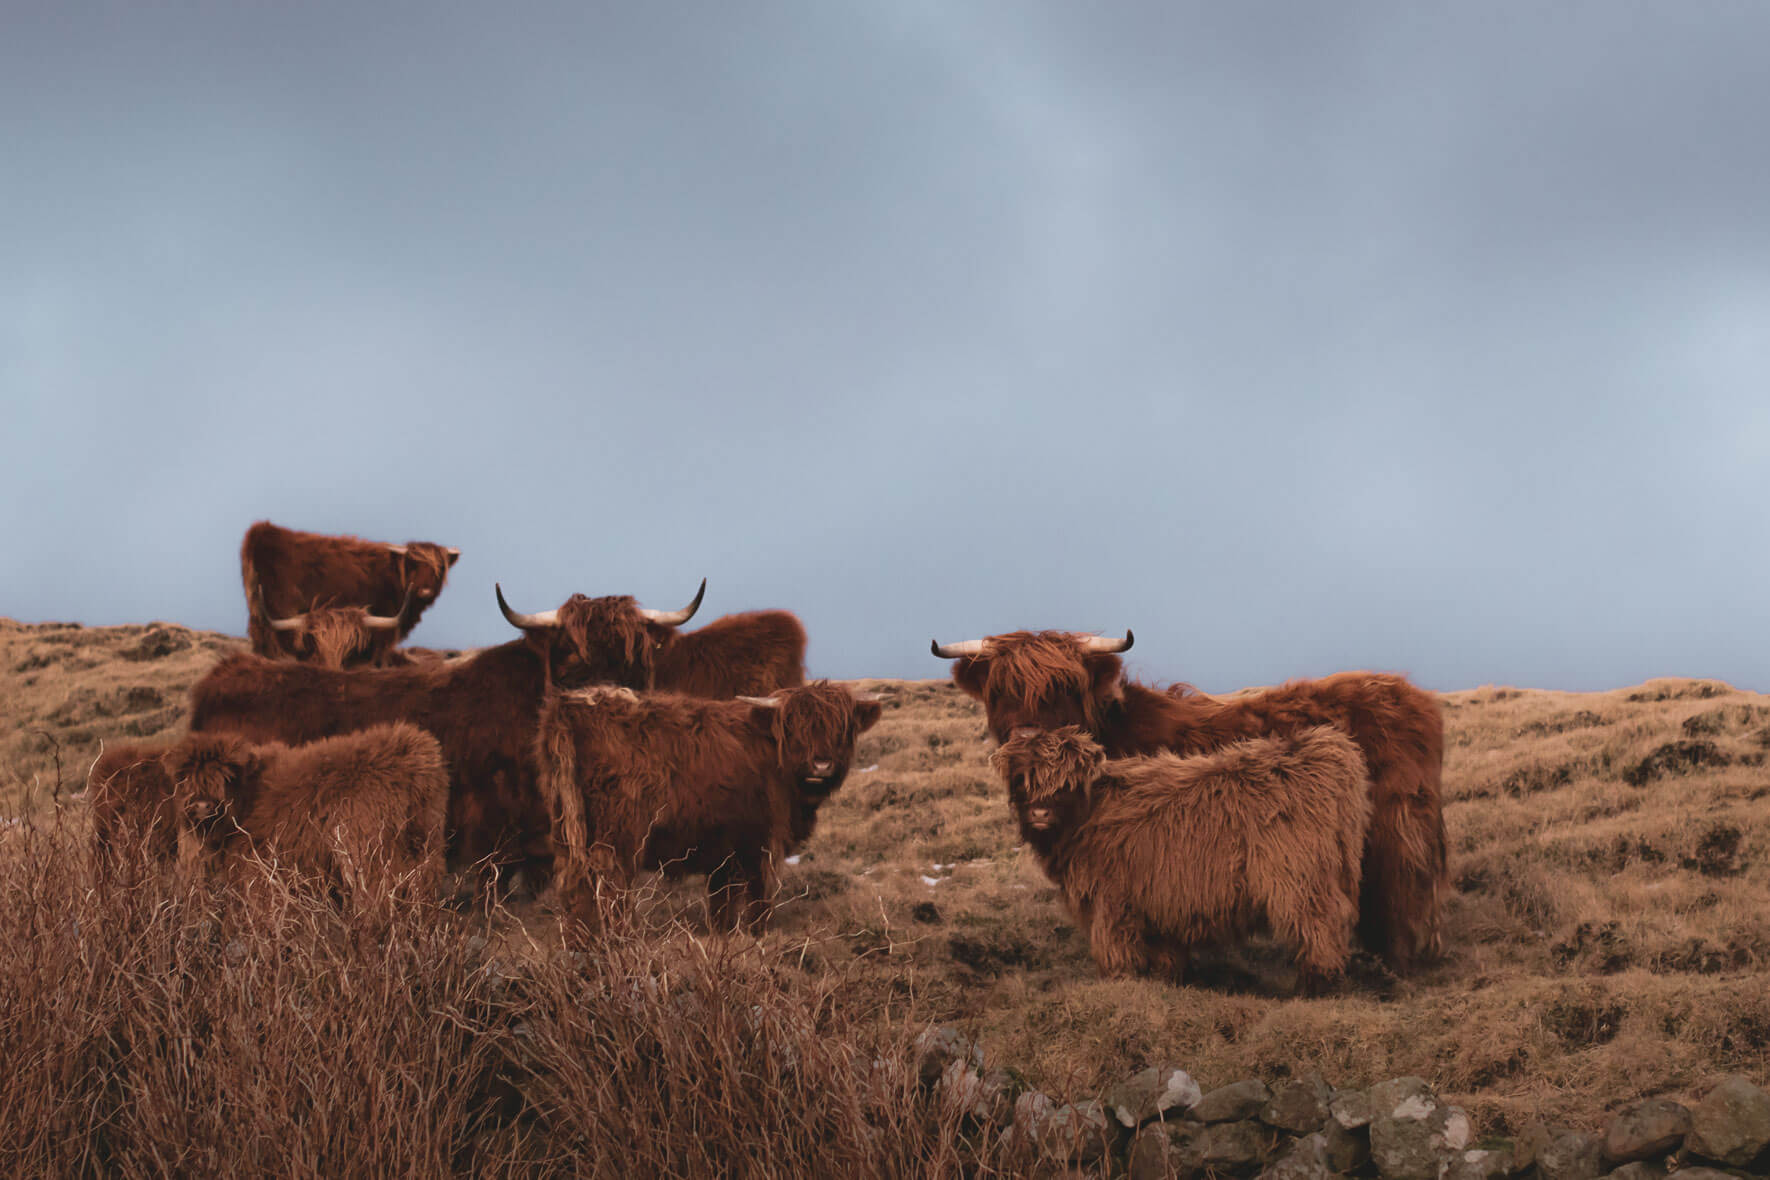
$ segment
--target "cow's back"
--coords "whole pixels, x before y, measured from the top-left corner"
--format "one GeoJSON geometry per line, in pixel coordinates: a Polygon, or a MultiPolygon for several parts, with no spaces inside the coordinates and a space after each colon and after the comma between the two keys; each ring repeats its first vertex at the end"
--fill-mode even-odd
{"type": "Polygon", "coordinates": [[[692,632],[675,635],[657,655],[656,688],[704,698],[725,699],[741,695],[764,696],[780,688],[803,686],[806,633],[797,617],[786,611],[755,611],[724,616],[692,632]]]}

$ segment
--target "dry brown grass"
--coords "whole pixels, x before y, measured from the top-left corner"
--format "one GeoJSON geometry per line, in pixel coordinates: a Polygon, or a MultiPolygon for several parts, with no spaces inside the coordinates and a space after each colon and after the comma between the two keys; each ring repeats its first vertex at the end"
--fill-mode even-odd
{"type": "Polygon", "coordinates": [[[967,1126],[916,1085],[912,1022],[905,1007],[865,1009],[831,1002],[839,980],[804,971],[789,946],[701,934],[661,919],[586,954],[567,953],[554,938],[530,939],[522,919],[491,904],[463,912],[390,894],[362,900],[346,912],[267,873],[244,888],[201,886],[176,874],[132,868],[104,879],[94,873],[79,824],[54,820],[13,827],[0,841],[0,1070],[0,1171],[9,1175],[403,1175],[675,1177],[822,1174],[885,1177],[998,1173],[1002,1144],[994,1131],[967,1126]]]}
{"type": "MultiPolygon", "coordinates": [[[[1085,1096],[1151,1062],[1179,1063],[1208,1087],[1253,1074],[1271,1078],[1315,1069],[1343,1087],[1417,1073],[1473,1112],[1483,1133],[1503,1133],[1538,1115],[1596,1129],[1607,1111],[1647,1094],[1692,1099],[1728,1071],[1770,1082],[1770,770],[1770,698],[1703,681],[1671,680],[1595,695],[1489,688],[1447,695],[1447,821],[1453,852],[1446,958],[1410,981],[1358,984],[1321,1000],[1291,998],[1284,952],[1259,944],[1202,962],[1195,986],[1096,979],[1080,936],[1017,837],[991,772],[981,710],[943,682],[861,681],[887,698],[885,719],[861,742],[856,771],[828,805],[802,859],[782,875],[787,895],[758,954],[813,999],[822,1024],[880,1037],[883,1017],[958,1021],[977,1031],[991,1056],[1057,1096],[1085,1096]]],[[[13,793],[6,806],[41,810],[53,775],[30,728],[52,726],[70,767],[129,722],[100,712],[114,693],[142,684],[171,696],[234,639],[185,633],[190,645],[157,661],[124,661],[109,653],[140,638],[95,628],[72,640],[0,623],[0,673],[13,731],[0,733],[13,793]],[[13,671],[56,647],[68,651],[63,665],[13,671]],[[27,804],[17,784],[38,781],[27,804]],[[72,714],[62,730],[48,712],[72,714]]],[[[709,945],[698,882],[662,889],[645,910],[709,945]]],[[[633,1101],[630,1091],[562,1093],[562,1104],[633,1101]]],[[[551,924],[530,916],[526,929],[545,944],[551,924]]]]}

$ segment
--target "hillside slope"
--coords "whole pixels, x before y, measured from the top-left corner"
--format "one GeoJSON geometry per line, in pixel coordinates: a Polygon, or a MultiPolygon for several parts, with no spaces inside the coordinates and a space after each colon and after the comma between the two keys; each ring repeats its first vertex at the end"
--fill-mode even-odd
{"type": "MultiPolygon", "coordinates": [[[[1540,1115],[1595,1128],[1604,1112],[1646,1094],[1690,1098],[1730,1071],[1770,1080],[1770,771],[1770,698],[1709,681],[1657,680],[1635,688],[1586,695],[1492,688],[1447,694],[1446,819],[1453,851],[1445,959],[1409,981],[1384,980],[1374,967],[1330,998],[1291,999],[1284,949],[1261,945],[1207,957],[1190,986],[1096,980],[1082,939],[1017,838],[991,772],[981,710],[944,681],[859,681],[888,701],[884,720],[862,741],[855,774],[824,810],[817,834],[783,879],[787,893],[769,940],[793,949],[798,970],[832,984],[838,1000],[896,1017],[969,1022],[993,1056],[1053,1093],[1090,1093],[1147,1063],[1180,1063],[1207,1085],[1316,1069],[1341,1086],[1418,1073],[1497,1133],[1540,1115]]],[[[59,746],[63,798],[77,790],[100,742],[178,732],[187,685],[241,640],[167,625],[93,628],[0,622],[0,815],[41,815],[52,806],[59,746]]],[[[698,883],[658,889],[653,912],[702,923],[698,883]]],[[[551,919],[531,909],[526,924],[545,931],[551,919]]]]}

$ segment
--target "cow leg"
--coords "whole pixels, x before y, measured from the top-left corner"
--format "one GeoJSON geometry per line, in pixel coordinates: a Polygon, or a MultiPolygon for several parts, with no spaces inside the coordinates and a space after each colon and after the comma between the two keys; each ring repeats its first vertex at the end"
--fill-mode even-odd
{"type": "Polygon", "coordinates": [[[1365,849],[1358,930],[1361,943],[1378,955],[1398,974],[1407,972],[1418,954],[1438,955],[1442,948],[1439,905],[1446,874],[1446,843],[1441,810],[1433,807],[1428,794],[1414,790],[1391,773],[1373,781],[1371,823],[1365,849]]]}
{"type": "Polygon", "coordinates": [[[769,850],[758,850],[753,864],[746,866],[747,903],[744,916],[744,922],[747,929],[758,936],[766,926],[771,915],[773,900],[777,889],[776,858],[769,850]]]}
{"type": "MultiPolygon", "coordinates": [[[[1343,973],[1350,948],[1348,930],[1355,915],[1352,900],[1336,887],[1310,889],[1300,893],[1281,889],[1265,899],[1265,908],[1274,933],[1297,944],[1298,992],[1305,995],[1320,995],[1343,973]]],[[[1330,872],[1312,873],[1313,880],[1324,882],[1334,880],[1330,872]]]]}
{"type": "Polygon", "coordinates": [[[1168,935],[1152,934],[1148,938],[1151,970],[1177,985],[1183,984],[1189,964],[1190,954],[1187,946],[1168,935]]]}
{"type": "Polygon", "coordinates": [[[1096,896],[1092,901],[1089,934],[1091,954],[1102,977],[1113,977],[1146,973],[1149,968],[1149,947],[1145,937],[1145,925],[1141,917],[1131,912],[1124,899],[1115,895],[1096,896]]]}
{"type": "Polygon", "coordinates": [[[729,856],[712,870],[707,877],[709,924],[715,930],[738,930],[741,920],[741,903],[746,885],[734,854],[729,856]]]}

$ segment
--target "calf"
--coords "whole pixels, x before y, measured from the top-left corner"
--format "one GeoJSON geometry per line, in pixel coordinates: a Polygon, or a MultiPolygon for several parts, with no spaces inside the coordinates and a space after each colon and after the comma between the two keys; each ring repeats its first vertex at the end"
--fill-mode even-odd
{"type": "Polygon", "coordinates": [[[672,694],[638,695],[610,690],[550,694],[540,719],[537,749],[542,794],[551,810],[560,903],[566,912],[591,923],[604,880],[618,895],[641,869],[662,869],[671,876],[704,872],[716,924],[759,927],[770,912],[778,862],[811,836],[819,806],[843,783],[859,735],[878,721],[882,706],[823,681],[764,697],[714,702],[672,694]]]}
{"type": "Polygon", "coordinates": [[[172,783],[160,760],[169,748],[166,744],[123,744],[107,748],[90,769],[86,791],[93,822],[95,848],[102,862],[113,856],[139,849],[153,859],[170,860],[176,851],[176,827],[172,799],[172,783]]]}
{"type": "Polygon", "coordinates": [[[983,701],[991,734],[1005,742],[1016,729],[1081,725],[1115,758],[1166,751],[1198,755],[1253,736],[1293,734],[1311,725],[1334,725],[1358,744],[1368,766],[1372,816],[1366,850],[1359,930],[1361,940],[1399,972],[1420,956],[1441,952],[1440,899],[1448,890],[1448,863],[1442,805],[1443,718],[1437,699],[1396,674],[1350,672],[1217,698],[1181,685],[1163,692],[1125,678],[1118,655],[1133,642],[1074,632],[1013,632],[961,643],[933,645],[936,656],[956,659],[952,674],[960,689],[983,701]]]}
{"type": "Polygon", "coordinates": [[[173,785],[180,857],[235,872],[241,856],[278,861],[347,891],[360,888],[367,875],[384,869],[396,879],[410,875],[418,896],[434,895],[443,867],[444,831],[448,801],[448,774],[437,739],[412,725],[396,723],[295,747],[275,743],[255,745],[235,736],[193,733],[166,753],[164,765],[173,785]]]}
{"type": "Polygon", "coordinates": [[[1165,754],[1108,761],[1102,747],[1077,726],[1017,733],[991,757],[1006,784],[1021,832],[1089,938],[1091,953],[1102,976],[1161,970],[1179,979],[1195,945],[1238,937],[1263,916],[1277,935],[1297,944],[1298,988],[1311,993],[1344,969],[1359,894],[1362,854],[1370,812],[1365,762],[1356,745],[1332,727],[1310,727],[1285,737],[1250,739],[1193,758],[1165,754]]]}

